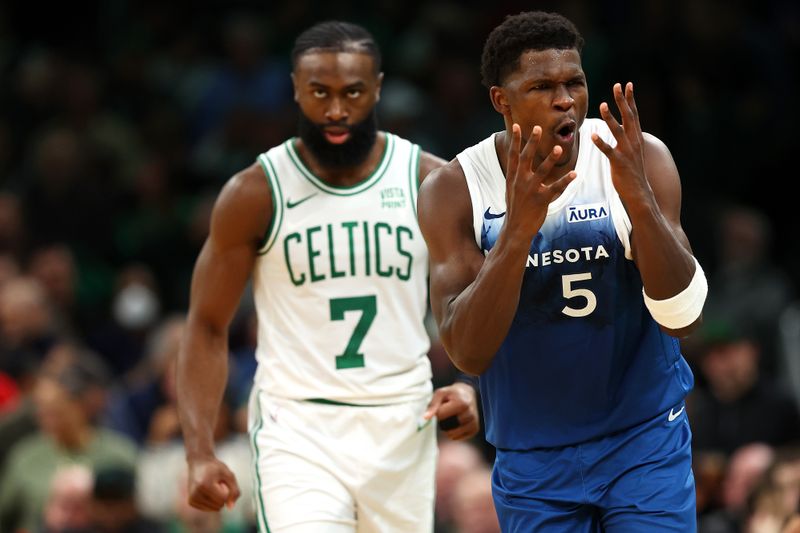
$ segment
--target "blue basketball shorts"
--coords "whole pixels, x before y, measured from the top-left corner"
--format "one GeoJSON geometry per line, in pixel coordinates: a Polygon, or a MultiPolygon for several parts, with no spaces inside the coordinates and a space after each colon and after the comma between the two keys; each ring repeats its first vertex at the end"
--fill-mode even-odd
{"type": "Polygon", "coordinates": [[[492,476],[493,498],[503,533],[548,532],[594,533],[599,532],[696,532],[696,504],[694,479],[691,467],[691,434],[684,403],[650,420],[616,434],[571,446],[520,451],[498,450],[492,476]]]}

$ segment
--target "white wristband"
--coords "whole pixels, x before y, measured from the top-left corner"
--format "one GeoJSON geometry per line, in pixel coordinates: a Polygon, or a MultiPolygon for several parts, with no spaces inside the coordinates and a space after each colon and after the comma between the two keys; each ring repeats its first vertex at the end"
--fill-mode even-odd
{"type": "Polygon", "coordinates": [[[693,277],[686,289],[672,297],[662,300],[653,300],[642,290],[644,301],[654,320],[664,327],[671,329],[678,329],[688,326],[694,322],[701,314],[708,290],[707,280],[697,259],[693,257],[696,267],[693,277]]]}

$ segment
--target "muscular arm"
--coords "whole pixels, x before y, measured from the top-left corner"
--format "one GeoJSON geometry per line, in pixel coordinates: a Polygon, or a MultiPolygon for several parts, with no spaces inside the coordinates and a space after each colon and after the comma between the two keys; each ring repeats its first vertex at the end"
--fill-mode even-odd
{"type": "Polygon", "coordinates": [[[542,134],[541,128],[537,125],[522,148],[520,127],[514,123],[508,150],[506,177],[506,209],[505,222],[494,246],[485,258],[475,242],[471,202],[463,169],[457,159],[435,172],[422,186],[418,203],[420,227],[429,249],[431,264],[431,299],[433,312],[438,324],[442,341],[453,363],[462,371],[476,375],[481,374],[488,368],[508,331],[518,306],[522,282],[531,241],[544,221],[550,202],[561,194],[576,175],[572,170],[547,186],[544,182],[563,151],[558,145],[540,164],[533,165],[536,152],[542,134]]]}
{"type": "MultiPolygon", "coordinates": [[[[623,201],[632,223],[631,244],[634,261],[640,271],[646,294],[656,300],[667,299],[677,294],[687,287],[694,274],[695,266],[689,241],[680,223],[681,199],[681,188],[679,175],[671,155],[663,143],[652,135],[644,134],[644,159],[646,175],[653,194],[639,201],[623,201]]],[[[677,331],[662,327],[665,332],[676,337],[686,336],[700,325],[701,317],[692,324],[677,331]]]]}
{"type": "Polygon", "coordinates": [[[267,228],[272,212],[272,202],[263,172],[256,164],[230,179],[221,192],[213,210],[210,233],[196,262],[192,281],[190,303],[186,329],[178,358],[177,380],[178,406],[188,460],[213,457],[213,435],[216,418],[227,381],[228,327],[239,303],[241,295],[253,268],[257,247],[267,228]]]}
{"type": "MultiPolygon", "coordinates": [[[[594,134],[593,142],[609,159],[613,183],[631,220],[631,244],[634,260],[640,272],[646,295],[653,300],[666,300],[680,293],[690,285],[696,269],[689,243],[680,223],[681,192],[679,175],[667,147],[652,135],[642,133],[632,85],[629,81],[623,90],[622,84],[614,84],[613,95],[622,119],[621,125],[611,113],[606,102],[600,104],[600,113],[617,141],[614,149],[594,134]]],[[[686,336],[700,325],[702,318],[701,314],[690,324],[679,329],[669,329],[661,324],[661,329],[675,337],[686,336]]]]}
{"type": "Polygon", "coordinates": [[[462,169],[456,160],[430,175],[421,188],[418,205],[420,226],[429,249],[430,259],[430,283],[432,310],[439,326],[441,340],[455,366],[466,373],[479,375],[487,369],[507,332],[517,307],[528,247],[501,237],[486,259],[476,243],[473,230],[471,202],[462,169]]]}

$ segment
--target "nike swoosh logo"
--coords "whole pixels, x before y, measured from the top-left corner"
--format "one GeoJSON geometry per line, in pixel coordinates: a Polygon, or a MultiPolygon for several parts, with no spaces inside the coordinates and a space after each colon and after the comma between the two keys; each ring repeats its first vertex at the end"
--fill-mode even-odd
{"type": "Polygon", "coordinates": [[[684,410],[685,409],[685,405],[683,405],[680,410],[676,413],[674,412],[674,408],[670,410],[670,412],[668,416],[668,421],[671,422],[675,420],[684,410]]]}
{"type": "Polygon", "coordinates": [[[420,417],[417,422],[417,432],[421,431],[422,430],[430,424],[433,418],[425,420],[420,417]]]}
{"type": "Polygon", "coordinates": [[[505,212],[498,214],[494,214],[490,212],[490,208],[487,208],[486,212],[484,214],[484,218],[488,220],[500,218],[505,216],[505,212]]]}
{"type": "Polygon", "coordinates": [[[286,207],[287,209],[291,209],[297,206],[314,197],[318,193],[314,193],[310,195],[299,200],[295,202],[290,201],[292,200],[287,200],[286,207]]]}

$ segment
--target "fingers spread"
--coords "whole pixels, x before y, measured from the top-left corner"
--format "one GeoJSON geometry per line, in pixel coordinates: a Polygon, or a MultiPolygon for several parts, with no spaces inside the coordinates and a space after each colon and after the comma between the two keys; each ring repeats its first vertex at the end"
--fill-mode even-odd
{"type": "Polygon", "coordinates": [[[613,148],[600,138],[599,134],[593,133],[591,137],[594,144],[610,159],[613,155],[613,148]]]}
{"type": "Polygon", "coordinates": [[[617,140],[619,141],[624,134],[623,128],[611,112],[607,102],[602,102],[599,107],[601,116],[608,126],[610,130],[617,140]]]}
{"type": "Polygon", "coordinates": [[[514,123],[512,127],[512,134],[509,142],[507,164],[507,179],[511,184],[515,179],[519,163],[521,138],[521,129],[518,124],[514,123]]]}
{"type": "Polygon", "coordinates": [[[535,173],[543,178],[548,176],[561,156],[563,152],[563,148],[557,144],[550,153],[545,159],[538,167],[535,173]]]}
{"type": "Polygon", "coordinates": [[[533,127],[532,132],[527,141],[522,151],[519,164],[522,170],[533,172],[533,164],[535,159],[536,151],[542,135],[542,128],[537,125],[533,127]]]}
{"type": "Polygon", "coordinates": [[[549,186],[554,196],[560,195],[573,180],[577,177],[577,173],[574,171],[570,171],[549,186]]]}

